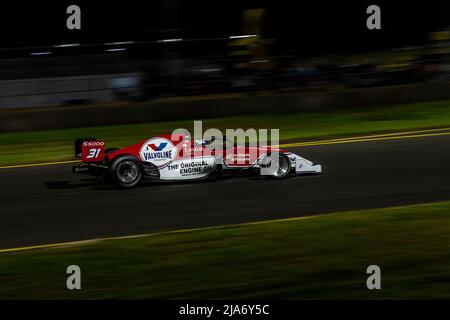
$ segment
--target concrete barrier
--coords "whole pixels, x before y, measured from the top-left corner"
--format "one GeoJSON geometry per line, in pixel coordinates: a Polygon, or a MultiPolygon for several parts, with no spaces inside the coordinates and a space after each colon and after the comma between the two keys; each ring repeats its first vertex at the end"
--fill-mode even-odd
{"type": "Polygon", "coordinates": [[[372,106],[443,100],[450,99],[450,82],[434,82],[400,86],[368,88],[347,91],[291,94],[277,94],[263,95],[253,94],[215,98],[177,98],[141,103],[130,103],[88,106],[66,106],[47,108],[13,109],[0,111],[0,132],[4,132],[81,127],[121,124],[178,120],[201,119],[216,117],[284,112],[290,113],[315,110],[319,111],[352,109],[372,106]]]}
{"type": "Polygon", "coordinates": [[[71,101],[90,101],[94,103],[115,101],[117,93],[125,91],[137,92],[140,77],[140,73],[120,73],[116,74],[53,77],[30,79],[0,80],[0,110],[5,108],[8,109],[25,107],[29,108],[33,107],[52,106],[58,107],[71,101]]]}

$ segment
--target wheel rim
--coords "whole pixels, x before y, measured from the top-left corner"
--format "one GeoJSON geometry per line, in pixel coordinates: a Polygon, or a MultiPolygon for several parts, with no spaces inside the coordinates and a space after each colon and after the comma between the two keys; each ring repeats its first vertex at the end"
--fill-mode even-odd
{"type": "Polygon", "coordinates": [[[278,169],[277,167],[274,171],[274,176],[277,177],[281,177],[286,175],[289,169],[289,165],[288,161],[285,157],[281,157],[280,155],[278,162],[278,169]]]}
{"type": "Polygon", "coordinates": [[[137,164],[132,161],[123,161],[118,165],[117,170],[117,175],[120,180],[124,183],[131,183],[136,180],[137,176],[138,178],[139,170],[137,164]]]}

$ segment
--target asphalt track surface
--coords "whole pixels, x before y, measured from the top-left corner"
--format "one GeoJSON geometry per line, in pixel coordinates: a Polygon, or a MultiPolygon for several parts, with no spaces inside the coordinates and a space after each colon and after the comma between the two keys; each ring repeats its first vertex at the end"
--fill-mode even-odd
{"type": "Polygon", "coordinates": [[[394,206],[446,200],[450,200],[450,135],[407,139],[363,142],[291,148],[295,152],[323,166],[324,174],[319,176],[300,176],[278,181],[268,180],[257,177],[234,177],[211,182],[172,183],[148,182],[134,190],[120,190],[102,183],[96,178],[71,173],[71,165],[60,165],[0,170],[0,248],[10,248],[163,231],[312,215],[348,210],[394,206]]]}

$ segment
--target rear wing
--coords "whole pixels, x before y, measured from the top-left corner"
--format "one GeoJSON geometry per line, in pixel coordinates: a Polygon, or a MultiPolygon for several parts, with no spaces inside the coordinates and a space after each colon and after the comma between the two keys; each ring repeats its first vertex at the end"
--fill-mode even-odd
{"type": "Polygon", "coordinates": [[[75,146],[75,158],[81,158],[83,162],[97,162],[102,161],[104,157],[105,145],[104,141],[99,141],[95,138],[79,138],[81,139],[76,139],[74,144],[75,146]]]}

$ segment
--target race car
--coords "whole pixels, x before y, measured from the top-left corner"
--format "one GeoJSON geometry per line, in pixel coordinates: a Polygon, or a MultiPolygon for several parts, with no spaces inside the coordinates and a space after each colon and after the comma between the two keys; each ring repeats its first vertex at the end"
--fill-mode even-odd
{"type": "Polygon", "coordinates": [[[322,167],[296,154],[285,150],[268,147],[237,146],[230,142],[212,137],[208,140],[192,140],[190,135],[176,134],[162,134],[121,149],[115,148],[105,148],[105,142],[92,138],[84,138],[75,140],[75,158],[81,158],[81,162],[73,167],[73,173],[83,173],[103,177],[105,182],[112,183],[121,188],[129,188],[136,187],[144,178],[155,179],[163,181],[180,181],[215,178],[228,174],[247,172],[255,173],[275,179],[281,179],[293,174],[318,174],[322,172],[322,167]]]}

